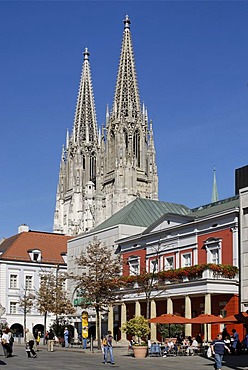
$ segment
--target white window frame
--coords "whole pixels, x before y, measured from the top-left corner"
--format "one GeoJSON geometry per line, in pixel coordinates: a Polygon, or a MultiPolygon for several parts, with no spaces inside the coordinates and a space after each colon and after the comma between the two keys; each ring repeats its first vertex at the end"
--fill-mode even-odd
{"type": "Polygon", "coordinates": [[[181,266],[184,267],[188,267],[192,266],[192,252],[189,252],[182,254],[181,261],[181,266]],[[189,258],[190,262],[189,264],[186,260],[186,257],[189,258]]]}
{"type": "Polygon", "coordinates": [[[29,250],[28,252],[31,260],[35,262],[41,262],[42,257],[41,255],[41,251],[39,249],[35,249],[33,250],[29,250]]]}
{"type": "Polygon", "coordinates": [[[175,260],[174,256],[165,256],[164,259],[164,269],[165,271],[170,270],[175,268],[175,260]],[[168,263],[171,259],[172,263],[168,263]]]}
{"type": "Polygon", "coordinates": [[[150,273],[157,273],[159,270],[159,262],[158,258],[154,259],[150,259],[149,262],[150,262],[149,265],[149,269],[150,273]]]}
{"type": "Polygon", "coordinates": [[[222,239],[216,238],[210,238],[203,242],[207,253],[207,263],[219,264],[223,263],[222,262],[222,239]],[[213,258],[214,255],[217,251],[218,258],[218,262],[216,263],[216,259],[213,258]]]}
{"type": "Polygon", "coordinates": [[[9,285],[10,289],[18,289],[19,286],[18,275],[17,273],[10,273],[9,278],[9,285]]]}
{"type": "Polygon", "coordinates": [[[13,301],[10,301],[10,312],[9,310],[10,314],[17,314],[17,310],[18,312],[17,307],[18,303],[13,301]]]}
{"type": "Polygon", "coordinates": [[[25,275],[25,289],[28,290],[32,290],[33,288],[33,276],[31,275],[25,275]]]}
{"type": "Polygon", "coordinates": [[[136,276],[140,274],[140,257],[138,256],[130,256],[128,259],[129,271],[129,275],[132,276],[136,276]]]}

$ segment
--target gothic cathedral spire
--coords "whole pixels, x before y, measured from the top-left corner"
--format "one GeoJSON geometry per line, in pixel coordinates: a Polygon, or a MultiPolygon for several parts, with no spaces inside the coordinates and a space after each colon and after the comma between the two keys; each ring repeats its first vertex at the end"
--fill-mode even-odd
{"type": "Polygon", "coordinates": [[[97,124],[95,107],[89,60],[89,53],[87,47],[84,52],[84,59],[78,95],[72,135],[66,137],[66,147],[62,155],[60,169],[59,182],[57,190],[55,215],[54,216],[54,231],[72,235],[87,231],[94,226],[94,205],[93,201],[94,197],[96,176],[97,136],[97,124]]]}
{"type": "Polygon", "coordinates": [[[97,196],[96,209],[96,223],[98,224],[125,206],[137,197],[153,199],[158,199],[158,187],[157,168],[155,158],[155,149],[153,140],[152,123],[148,128],[148,117],[147,110],[143,105],[143,111],[141,108],[132,41],[130,29],[130,20],[127,15],[124,21],[123,37],[115,91],[113,104],[111,112],[106,115],[106,142],[102,141],[104,155],[99,159],[101,171],[98,172],[98,179],[97,183],[102,185],[96,189],[97,196]]]}
{"type": "Polygon", "coordinates": [[[124,28],[120,58],[113,104],[111,112],[107,106],[106,123],[99,131],[97,125],[93,92],[90,69],[88,49],[85,49],[83,65],[73,129],[72,134],[66,138],[66,146],[62,154],[54,220],[54,231],[72,235],[88,231],[110,217],[137,197],[153,199],[158,199],[158,184],[156,160],[152,122],[148,122],[148,114],[145,105],[141,108],[130,27],[130,21],[127,15],[124,21],[124,28]]]}

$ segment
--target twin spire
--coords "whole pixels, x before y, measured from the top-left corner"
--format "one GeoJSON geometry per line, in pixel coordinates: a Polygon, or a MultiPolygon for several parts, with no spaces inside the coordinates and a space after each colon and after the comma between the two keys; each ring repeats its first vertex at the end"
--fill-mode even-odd
{"type": "MultiPolygon", "coordinates": [[[[107,108],[106,121],[107,123],[110,117],[119,119],[123,117],[128,117],[132,119],[136,119],[141,116],[141,109],[138,85],[136,74],[134,55],[131,36],[130,27],[131,21],[127,15],[124,20],[124,27],[121,51],[116,84],[113,106],[110,115],[107,108]]],[[[86,47],[83,56],[84,54],[84,59],[81,76],[74,121],[72,139],[75,144],[84,142],[91,143],[99,141],[98,135],[96,111],[93,90],[89,58],[90,54],[86,47]]]]}
{"type": "Polygon", "coordinates": [[[136,74],[134,55],[131,36],[130,27],[131,21],[127,15],[124,20],[124,27],[121,51],[116,85],[113,105],[112,112],[112,116],[114,113],[115,118],[119,119],[122,117],[129,117],[136,118],[140,115],[141,111],[139,92],[136,74]]]}
{"type": "Polygon", "coordinates": [[[89,52],[86,47],[83,56],[84,54],[84,60],[82,70],[80,83],[75,114],[73,130],[73,135],[72,139],[75,144],[84,142],[87,143],[95,143],[97,136],[97,122],[93,90],[91,74],[89,59],[89,52]]]}

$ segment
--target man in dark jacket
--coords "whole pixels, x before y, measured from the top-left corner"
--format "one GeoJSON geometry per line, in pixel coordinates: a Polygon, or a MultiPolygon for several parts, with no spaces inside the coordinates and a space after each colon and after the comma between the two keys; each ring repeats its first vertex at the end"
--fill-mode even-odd
{"type": "Polygon", "coordinates": [[[226,345],[224,341],[223,339],[222,341],[222,335],[220,332],[217,336],[217,337],[211,344],[212,353],[213,353],[215,360],[215,369],[220,370],[222,369],[222,362],[225,349],[230,353],[230,350],[226,345]]]}

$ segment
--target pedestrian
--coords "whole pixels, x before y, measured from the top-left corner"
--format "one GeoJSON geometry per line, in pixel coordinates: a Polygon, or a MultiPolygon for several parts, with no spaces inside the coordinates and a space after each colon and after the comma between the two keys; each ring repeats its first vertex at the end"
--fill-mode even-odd
{"type": "Polygon", "coordinates": [[[34,336],[35,342],[35,346],[34,347],[36,351],[37,349],[37,343],[38,329],[36,328],[33,334],[34,336]]]}
{"type": "Polygon", "coordinates": [[[239,339],[239,335],[236,330],[237,329],[232,329],[232,334],[233,332],[232,339],[233,339],[232,344],[232,351],[236,354],[238,354],[240,343],[239,339]]]}
{"type": "Polygon", "coordinates": [[[104,355],[104,364],[107,364],[108,356],[108,352],[110,356],[110,360],[111,364],[115,364],[113,356],[113,339],[111,331],[108,331],[108,334],[103,338],[102,343],[104,355]]]}
{"type": "Polygon", "coordinates": [[[1,339],[1,341],[5,357],[12,357],[12,349],[10,345],[9,340],[8,330],[6,329],[4,329],[3,332],[1,339]]]}
{"type": "Polygon", "coordinates": [[[64,340],[65,348],[68,348],[69,346],[69,332],[67,327],[65,327],[64,332],[64,340]]]}
{"type": "Polygon", "coordinates": [[[230,350],[226,345],[223,339],[222,338],[222,333],[218,333],[216,338],[211,344],[211,349],[215,359],[215,369],[217,370],[221,370],[222,368],[222,362],[225,349],[230,353],[230,350]]]}
{"type": "Polygon", "coordinates": [[[36,347],[37,351],[39,351],[39,347],[41,338],[41,333],[39,330],[38,333],[36,340],[36,347]]]}
{"type": "Polygon", "coordinates": [[[8,330],[9,344],[9,345],[11,349],[11,355],[13,352],[13,347],[14,341],[14,337],[11,331],[12,330],[8,330]]]}
{"type": "Polygon", "coordinates": [[[55,336],[53,331],[52,328],[49,330],[47,342],[47,350],[51,352],[55,351],[54,350],[54,346],[55,336]]]}
{"type": "Polygon", "coordinates": [[[26,329],[25,331],[26,337],[26,351],[28,355],[28,358],[31,358],[31,353],[32,355],[32,357],[35,358],[37,357],[37,355],[33,348],[35,343],[33,334],[28,330],[30,329],[26,329]]]}

